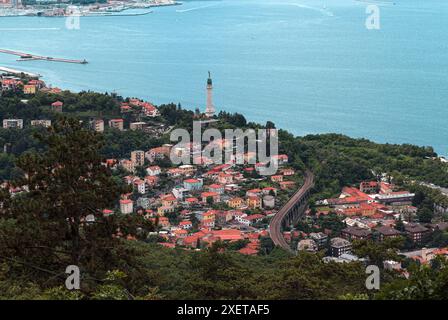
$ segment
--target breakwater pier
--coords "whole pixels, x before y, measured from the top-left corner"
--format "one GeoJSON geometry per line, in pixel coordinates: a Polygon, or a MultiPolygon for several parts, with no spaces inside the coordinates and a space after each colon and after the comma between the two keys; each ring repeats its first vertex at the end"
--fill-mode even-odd
{"type": "Polygon", "coordinates": [[[0,53],[15,55],[21,57],[16,61],[26,61],[39,60],[57,62],[71,63],[78,64],[85,64],[89,63],[85,60],[86,59],[82,60],[67,59],[61,58],[57,58],[46,56],[35,55],[33,54],[16,51],[5,49],[0,49],[0,53]]]}

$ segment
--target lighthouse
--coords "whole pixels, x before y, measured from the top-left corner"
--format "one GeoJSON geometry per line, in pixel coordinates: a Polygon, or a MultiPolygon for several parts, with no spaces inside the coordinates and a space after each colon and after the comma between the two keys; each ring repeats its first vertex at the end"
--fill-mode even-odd
{"type": "Polygon", "coordinates": [[[213,89],[211,76],[210,71],[208,72],[209,76],[207,80],[206,92],[207,98],[206,105],[206,109],[205,113],[206,117],[211,117],[214,115],[215,111],[212,100],[212,93],[213,89]]]}

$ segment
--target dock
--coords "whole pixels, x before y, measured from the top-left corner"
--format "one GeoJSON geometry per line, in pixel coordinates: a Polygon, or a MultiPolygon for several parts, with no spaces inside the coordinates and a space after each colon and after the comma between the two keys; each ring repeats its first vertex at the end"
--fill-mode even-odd
{"type": "Polygon", "coordinates": [[[35,55],[33,54],[10,50],[4,49],[0,49],[0,53],[15,55],[21,57],[16,61],[26,61],[39,60],[56,62],[60,62],[78,64],[86,64],[88,63],[85,59],[83,60],[65,59],[61,58],[52,58],[54,57],[35,55]]]}

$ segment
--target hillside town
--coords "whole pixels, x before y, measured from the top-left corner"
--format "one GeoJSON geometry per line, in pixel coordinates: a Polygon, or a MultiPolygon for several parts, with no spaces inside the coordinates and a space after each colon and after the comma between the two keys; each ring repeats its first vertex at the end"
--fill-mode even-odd
{"type": "MultiPolygon", "coordinates": [[[[372,240],[379,243],[392,239],[403,238],[406,242],[406,247],[410,250],[399,253],[410,259],[417,261],[422,264],[427,264],[437,255],[448,256],[448,248],[426,248],[425,245],[429,243],[432,236],[439,232],[444,232],[448,230],[448,222],[441,221],[424,223],[418,222],[417,215],[418,208],[413,205],[415,194],[401,188],[389,182],[387,178],[383,178],[376,181],[363,181],[356,187],[348,186],[343,188],[339,197],[318,200],[307,213],[305,220],[297,226],[296,230],[285,232],[285,236],[288,241],[296,240],[294,243],[299,251],[316,252],[323,249],[327,250],[330,256],[324,257],[325,261],[345,262],[366,260],[355,256],[352,251],[352,241],[367,240],[372,240]],[[333,223],[329,223],[329,218],[333,216],[333,223]]],[[[398,261],[384,261],[384,268],[392,270],[401,270],[402,266],[398,261]]]]}
{"type": "MultiPolygon", "coordinates": [[[[251,255],[259,253],[261,237],[268,237],[268,222],[270,217],[276,213],[284,201],[293,193],[300,183],[301,177],[292,167],[288,166],[288,157],[285,153],[275,156],[279,166],[277,174],[270,176],[262,176],[258,173],[267,164],[259,163],[251,165],[256,157],[254,153],[244,153],[245,165],[237,165],[233,162],[217,165],[210,159],[200,154],[201,146],[191,143],[182,147],[165,144],[146,150],[133,150],[126,159],[106,159],[104,165],[108,167],[132,189],[131,193],[122,195],[115,208],[105,208],[103,214],[107,216],[114,214],[140,214],[158,226],[158,231],[151,235],[162,245],[168,247],[180,246],[195,249],[206,247],[216,241],[237,242],[241,253],[251,255]],[[170,153],[180,156],[186,153],[199,165],[170,165],[170,153]]],[[[97,132],[102,133],[106,129],[122,131],[129,130],[140,130],[152,135],[163,133],[164,127],[150,126],[144,121],[131,121],[126,128],[124,118],[113,118],[106,121],[100,117],[89,120],[89,127],[97,132]]],[[[39,92],[57,94],[62,91],[58,88],[48,88],[43,81],[34,79],[26,81],[16,77],[4,77],[2,81],[2,90],[21,90],[26,95],[33,95],[39,92]]],[[[160,115],[157,109],[152,103],[133,98],[119,104],[119,111],[122,116],[130,115],[132,119],[154,119],[160,115]]],[[[39,126],[50,127],[51,119],[33,119],[29,124],[20,119],[3,119],[3,129],[22,129],[26,126],[39,126]]],[[[62,101],[56,100],[47,107],[55,114],[63,114],[65,109],[62,101]]],[[[233,142],[223,139],[212,141],[217,147],[224,148],[233,142]]],[[[19,192],[22,190],[11,190],[11,192],[19,192]]]]}
{"type": "MultiPolygon", "coordinates": [[[[284,154],[274,155],[280,167],[276,174],[267,177],[259,174],[267,163],[252,163],[256,154],[244,153],[244,165],[236,164],[234,160],[223,164],[216,164],[201,153],[202,148],[200,144],[189,143],[182,146],[165,143],[147,150],[133,150],[126,158],[106,158],[103,165],[111,169],[114,175],[128,186],[131,192],[124,194],[117,200],[116,207],[104,208],[103,216],[132,214],[141,215],[158,228],[148,235],[148,240],[169,248],[178,247],[191,250],[206,248],[217,241],[229,243],[241,254],[256,255],[266,249],[266,241],[269,237],[269,222],[303,182],[303,174],[291,166],[288,155],[284,154]],[[181,156],[186,155],[193,160],[193,164],[173,165],[170,160],[171,155],[181,156]]],[[[406,239],[408,250],[401,255],[425,264],[437,255],[448,255],[448,248],[425,248],[428,241],[435,232],[448,230],[448,223],[441,221],[418,222],[416,216],[418,208],[414,206],[415,194],[391,182],[390,177],[384,176],[375,181],[364,181],[356,186],[345,186],[338,197],[318,200],[307,210],[304,218],[291,228],[283,229],[283,236],[294,250],[324,253],[323,261],[347,262],[364,260],[352,253],[353,241],[370,240],[380,243],[386,240],[401,237],[406,239]]],[[[101,134],[106,130],[131,131],[142,131],[151,135],[160,137],[173,129],[157,122],[160,115],[158,108],[150,102],[132,98],[119,103],[117,112],[122,117],[106,118],[97,117],[89,119],[88,127],[101,134]]],[[[40,79],[25,79],[16,75],[4,75],[1,80],[2,92],[19,91],[26,96],[33,96],[39,92],[52,94],[55,98],[48,108],[54,114],[65,114],[65,103],[56,98],[63,90],[56,88],[50,88],[40,79]]],[[[51,126],[51,119],[36,118],[27,123],[22,119],[2,119],[4,129],[20,130],[28,126],[51,126]]],[[[211,101],[212,87],[210,77],[207,86],[207,98],[206,118],[212,117],[215,111],[211,101]]],[[[212,141],[214,145],[222,150],[234,142],[224,139],[212,141]]],[[[401,270],[401,264],[396,261],[385,261],[385,268],[401,270]]],[[[117,236],[133,240],[132,236],[117,230],[117,236]]],[[[22,192],[23,188],[9,189],[12,194],[22,192]]],[[[95,219],[93,215],[85,217],[87,221],[95,219]]],[[[4,181],[3,186],[8,188],[8,183],[4,181]]],[[[4,153],[9,148],[5,144],[4,153]]]]}

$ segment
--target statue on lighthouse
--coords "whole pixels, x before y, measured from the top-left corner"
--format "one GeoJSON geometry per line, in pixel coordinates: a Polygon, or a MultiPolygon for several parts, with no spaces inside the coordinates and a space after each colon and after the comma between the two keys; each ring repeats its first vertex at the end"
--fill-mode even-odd
{"type": "Polygon", "coordinates": [[[212,98],[212,93],[213,89],[211,76],[210,71],[208,72],[209,76],[207,82],[206,90],[207,92],[206,111],[205,112],[206,117],[213,117],[215,112],[215,109],[213,105],[212,98]]]}

